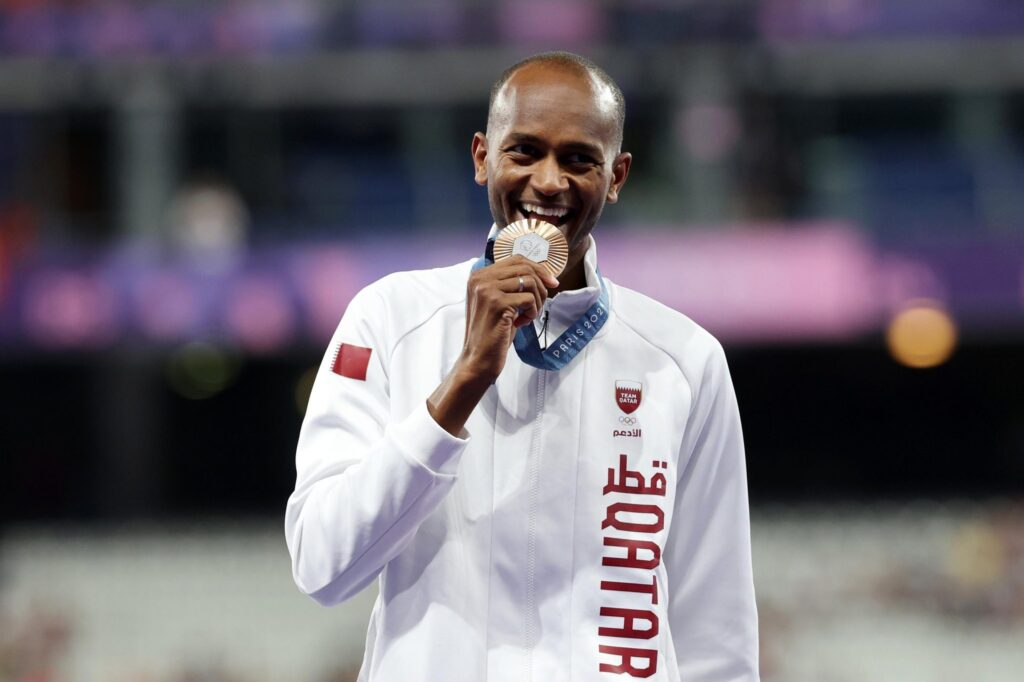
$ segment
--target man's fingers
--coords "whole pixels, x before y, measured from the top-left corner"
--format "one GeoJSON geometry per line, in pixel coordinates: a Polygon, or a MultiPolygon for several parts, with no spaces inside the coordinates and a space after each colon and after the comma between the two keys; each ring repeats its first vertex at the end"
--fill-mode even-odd
{"type": "MultiPolygon", "coordinates": [[[[513,309],[516,313],[516,317],[514,318],[517,322],[522,319],[529,321],[534,319],[540,315],[540,307],[537,305],[535,297],[531,294],[525,292],[521,294],[510,294],[503,300],[507,302],[509,307],[505,310],[513,309]]],[[[522,326],[522,323],[515,326],[522,326]]]]}
{"type": "Polygon", "coordinates": [[[498,262],[488,268],[498,277],[504,279],[511,272],[522,274],[526,272],[531,272],[543,283],[546,288],[555,288],[559,287],[559,282],[544,265],[531,261],[520,255],[516,255],[498,262]]]}
{"type": "Polygon", "coordinates": [[[506,293],[513,293],[534,292],[542,290],[546,292],[546,288],[542,282],[532,273],[528,272],[518,273],[514,272],[496,281],[501,290],[506,293]]]}
{"type": "Polygon", "coordinates": [[[535,299],[535,303],[538,309],[542,307],[547,297],[547,290],[544,284],[532,273],[514,274],[513,275],[499,281],[498,285],[503,292],[513,294],[530,293],[535,299]]]}
{"type": "Polygon", "coordinates": [[[529,324],[541,314],[549,289],[558,286],[558,281],[545,266],[530,261],[521,256],[515,256],[473,272],[467,287],[468,303],[467,343],[474,344],[480,340],[488,338],[493,332],[497,323],[510,322],[517,329],[529,324]]]}

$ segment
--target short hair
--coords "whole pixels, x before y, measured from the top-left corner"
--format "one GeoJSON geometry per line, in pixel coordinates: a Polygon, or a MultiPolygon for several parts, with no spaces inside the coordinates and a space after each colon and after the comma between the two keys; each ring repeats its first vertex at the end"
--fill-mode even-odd
{"type": "Polygon", "coordinates": [[[505,70],[492,86],[490,91],[488,111],[488,128],[490,126],[494,112],[494,105],[499,93],[511,77],[521,68],[533,64],[547,64],[559,66],[587,74],[609,89],[613,95],[616,131],[615,140],[617,146],[621,147],[625,120],[625,101],[622,91],[614,80],[601,68],[589,59],[571,52],[561,51],[551,51],[534,55],[520,61],[505,70]]]}

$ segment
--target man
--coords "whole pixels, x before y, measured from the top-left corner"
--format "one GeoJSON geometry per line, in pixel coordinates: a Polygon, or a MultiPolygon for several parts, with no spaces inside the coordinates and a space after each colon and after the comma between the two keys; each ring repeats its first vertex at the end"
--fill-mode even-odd
{"type": "Polygon", "coordinates": [[[524,217],[554,223],[569,242],[568,265],[558,278],[520,255],[492,264],[476,259],[444,269],[393,274],[360,291],[347,310],[317,377],[298,445],[296,487],[287,508],[286,533],[298,587],[323,604],[336,604],[354,595],[379,575],[380,594],[371,619],[360,681],[550,681],[643,678],[666,680],[757,680],[757,624],[751,573],[744,453],[735,398],[721,346],[685,316],[600,277],[592,231],[606,202],[616,202],[627,177],[632,156],[620,150],[624,112],[621,91],[601,69],[574,54],[548,53],[528,59],[508,70],[493,88],[487,130],[471,142],[476,181],[486,187],[496,228],[524,217]]]}

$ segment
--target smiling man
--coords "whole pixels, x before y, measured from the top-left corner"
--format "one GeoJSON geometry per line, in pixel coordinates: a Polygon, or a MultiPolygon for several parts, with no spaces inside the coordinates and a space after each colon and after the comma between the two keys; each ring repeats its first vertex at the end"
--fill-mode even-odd
{"type": "Polygon", "coordinates": [[[539,57],[506,71],[493,88],[486,135],[477,132],[471,145],[478,183],[487,186],[490,207],[497,224],[503,226],[522,218],[537,218],[557,225],[569,241],[570,255],[562,287],[568,291],[584,286],[583,257],[588,247],[590,233],[600,216],[606,202],[615,203],[627,177],[632,155],[621,151],[624,103],[620,89],[604,73],[569,55],[562,60],[539,57]]]}
{"type": "Polygon", "coordinates": [[[601,277],[593,231],[606,203],[617,201],[629,173],[631,155],[621,151],[624,105],[620,90],[602,70],[575,54],[546,52],[509,68],[492,89],[487,131],[474,136],[471,148],[476,181],[487,189],[496,231],[523,217],[552,223],[568,241],[568,263],[557,279],[539,265],[518,255],[493,263],[490,240],[484,257],[437,270],[397,273],[367,287],[349,304],[318,374],[298,444],[296,485],[286,512],[286,535],[298,587],[323,604],[339,604],[379,577],[380,593],[370,623],[360,681],[555,681],[639,678],[709,682],[757,680],[757,620],[753,592],[743,443],[735,397],[722,348],[712,336],[681,314],[601,277]]]}

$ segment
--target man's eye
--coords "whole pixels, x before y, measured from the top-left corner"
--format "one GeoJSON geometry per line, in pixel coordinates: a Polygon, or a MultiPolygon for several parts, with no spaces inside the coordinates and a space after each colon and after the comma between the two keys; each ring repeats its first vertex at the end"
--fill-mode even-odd
{"type": "Polygon", "coordinates": [[[532,145],[526,144],[516,144],[507,150],[513,153],[531,156],[535,155],[536,149],[532,145]]]}
{"type": "Polygon", "coordinates": [[[594,165],[597,163],[594,158],[586,154],[580,153],[572,154],[566,157],[566,162],[573,165],[594,165]]]}

